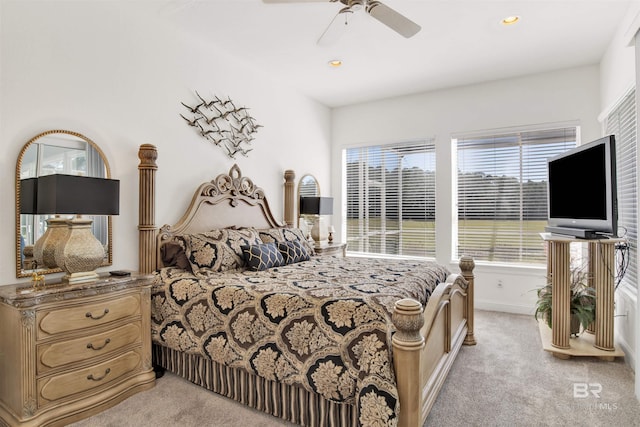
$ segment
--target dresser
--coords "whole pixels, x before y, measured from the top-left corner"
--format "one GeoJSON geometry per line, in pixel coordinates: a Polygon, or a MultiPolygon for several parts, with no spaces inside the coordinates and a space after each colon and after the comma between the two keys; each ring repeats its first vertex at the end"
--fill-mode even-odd
{"type": "Polygon", "coordinates": [[[51,283],[35,288],[28,282],[14,285],[0,286],[0,400],[0,424],[31,426],[63,425],[95,414],[122,401],[137,392],[152,388],[156,382],[151,360],[150,316],[150,289],[153,276],[134,274],[127,276],[102,276],[96,281],[75,284],[51,283]]]}

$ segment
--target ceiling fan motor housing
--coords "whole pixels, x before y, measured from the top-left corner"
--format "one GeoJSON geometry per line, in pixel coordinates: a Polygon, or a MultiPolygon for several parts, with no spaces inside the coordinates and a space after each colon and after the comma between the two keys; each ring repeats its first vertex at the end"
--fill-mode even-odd
{"type": "Polygon", "coordinates": [[[340,2],[346,5],[350,9],[354,11],[355,11],[359,10],[363,8],[366,2],[366,0],[340,0],[340,2]]]}

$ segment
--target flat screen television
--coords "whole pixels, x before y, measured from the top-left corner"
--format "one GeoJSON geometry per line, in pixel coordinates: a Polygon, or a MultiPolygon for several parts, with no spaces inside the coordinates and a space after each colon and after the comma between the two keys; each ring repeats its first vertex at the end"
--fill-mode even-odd
{"type": "Polygon", "coordinates": [[[563,234],[582,238],[617,237],[617,194],[616,171],[615,138],[612,134],[567,151],[548,160],[548,224],[546,231],[556,234],[563,234]]]}

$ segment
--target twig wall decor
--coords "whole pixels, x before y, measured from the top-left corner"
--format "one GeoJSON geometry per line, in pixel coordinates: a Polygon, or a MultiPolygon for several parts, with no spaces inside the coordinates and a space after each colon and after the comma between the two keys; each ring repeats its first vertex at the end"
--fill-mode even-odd
{"type": "Polygon", "coordinates": [[[234,160],[237,153],[246,156],[253,149],[248,147],[255,138],[254,134],[262,127],[250,116],[246,107],[236,107],[230,98],[223,100],[216,96],[211,100],[207,101],[196,92],[195,93],[199,100],[197,104],[193,106],[180,102],[189,112],[179,115],[204,138],[225,149],[228,156],[234,160]]]}

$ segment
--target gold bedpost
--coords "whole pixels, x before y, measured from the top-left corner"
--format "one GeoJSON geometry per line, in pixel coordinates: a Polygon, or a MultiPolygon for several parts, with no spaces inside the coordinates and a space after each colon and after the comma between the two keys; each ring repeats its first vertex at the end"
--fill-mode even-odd
{"type": "Polygon", "coordinates": [[[474,260],[468,256],[464,256],[460,259],[459,266],[462,275],[468,283],[466,303],[467,303],[466,308],[467,330],[467,334],[463,343],[465,345],[476,345],[476,341],[474,335],[474,275],[473,270],[475,266],[474,260]]]}
{"type": "Polygon", "coordinates": [[[143,273],[150,273],[156,270],[157,265],[156,252],[156,240],[157,228],[155,225],[155,176],[157,169],[156,158],[157,160],[157,150],[155,146],[150,144],[142,144],[139,149],[138,155],[140,162],[138,167],[139,172],[139,270],[143,273]]]}
{"type": "Polygon", "coordinates": [[[287,226],[291,227],[294,226],[294,186],[295,172],[292,170],[286,170],[284,174],[285,181],[284,210],[284,220],[287,226]]]}

